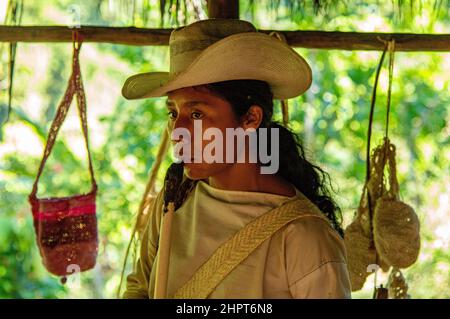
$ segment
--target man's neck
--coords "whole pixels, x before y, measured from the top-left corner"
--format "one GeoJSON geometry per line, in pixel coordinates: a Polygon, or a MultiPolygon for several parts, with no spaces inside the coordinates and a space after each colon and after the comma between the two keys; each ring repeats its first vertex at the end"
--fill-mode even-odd
{"type": "Polygon", "coordinates": [[[261,174],[259,165],[255,163],[237,163],[230,166],[226,169],[215,175],[208,178],[208,185],[219,189],[230,190],[271,193],[292,197],[296,194],[295,190],[292,185],[276,174],[270,175],[261,174]]]}

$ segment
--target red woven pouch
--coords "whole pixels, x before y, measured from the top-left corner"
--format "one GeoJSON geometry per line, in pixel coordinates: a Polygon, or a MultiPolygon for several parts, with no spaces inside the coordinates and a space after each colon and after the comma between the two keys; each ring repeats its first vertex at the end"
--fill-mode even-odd
{"type": "Polygon", "coordinates": [[[65,277],[74,271],[84,271],[93,268],[96,263],[98,244],[96,209],[96,198],[97,188],[88,143],[88,135],[85,97],[79,63],[79,56],[80,44],[74,46],[72,73],[63,99],[58,108],[55,118],[52,123],[44,153],[32,191],[28,198],[31,205],[37,242],[43,262],[48,271],[56,275],[65,277]],[[83,133],[87,149],[92,187],[90,193],[57,198],[37,198],[37,191],[38,181],[53,147],[58,132],[66,116],[75,93],[77,98],[78,112],[80,116],[83,133]]]}

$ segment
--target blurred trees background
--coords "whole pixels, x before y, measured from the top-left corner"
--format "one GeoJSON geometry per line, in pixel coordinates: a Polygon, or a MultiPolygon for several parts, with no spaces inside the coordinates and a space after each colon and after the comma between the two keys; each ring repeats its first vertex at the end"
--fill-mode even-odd
{"type": "MultiPolygon", "coordinates": [[[[99,188],[98,203],[99,238],[100,242],[97,268],[69,279],[67,285],[61,285],[59,279],[48,274],[42,265],[36,244],[30,208],[27,200],[38,168],[49,127],[66,86],[71,64],[71,44],[30,44],[18,43],[12,109],[9,121],[0,127],[0,298],[113,298],[119,282],[123,259],[140,200],[156,153],[167,117],[163,107],[164,99],[127,101],[119,94],[126,76],[139,72],[168,69],[168,47],[139,47],[84,43],[81,52],[81,63],[87,97],[91,149],[99,188]]],[[[396,53],[389,134],[398,149],[397,160],[402,199],[416,208],[421,222],[422,246],[418,262],[404,272],[413,298],[450,298],[450,284],[450,159],[450,53],[415,52],[411,53],[396,53]]],[[[330,173],[338,202],[343,210],[345,224],[349,223],[358,204],[365,176],[365,152],[371,92],[380,52],[317,50],[297,49],[311,63],[315,81],[306,95],[290,101],[291,126],[303,139],[311,159],[330,173]]],[[[338,4],[326,14],[316,16],[312,7],[291,11],[288,1],[267,1],[241,1],[241,18],[250,20],[260,29],[383,32],[450,33],[449,2],[445,2],[438,12],[433,7],[433,1],[420,1],[422,12],[412,12],[416,7],[407,7],[400,12],[394,9],[391,1],[354,1],[350,4],[338,4]]],[[[172,27],[206,17],[201,1],[191,1],[192,8],[186,8],[176,15],[171,7],[166,6],[167,16],[161,21],[159,1],[87,1],[54,0],[25,2],[21,25],[64,25],[72,22],[73,7],[80,11],[81,24],[115,26],[172,27]]],[[[39,196],[63,196],[88,191],[90,187],[85,150],[75,106],[73,104],[39,184],[39,196]]],[[[387,84],[387,63],[379,83],[372,147],[379,143],[384,131],[387,84]]],[[[4,121],[7,102],[7,81],[8,45],[3,43],[1,47],[0,87],[0,122],[4,121]]],[[[354,294],[354,298],[371,298],[373,283],[370,277],[363,290],[354,294]]],[[[159,187],[168,164],[167,158],[160,173],[159,187]]],[[[0,20],[5,11],[6,4],[5,0],[0,3],[0,20]]],[[[381,273],[379,283],[386,283],[386,275],[381,273]]]]}

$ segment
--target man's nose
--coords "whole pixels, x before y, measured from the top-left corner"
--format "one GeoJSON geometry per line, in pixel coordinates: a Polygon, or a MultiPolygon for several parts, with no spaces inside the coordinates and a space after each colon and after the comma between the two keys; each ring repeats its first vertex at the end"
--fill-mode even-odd
{"type": "Polygon", "coordinates": [[[189,123],[181,117],[178,117],[176,120],[172,121],[171,125],[170,126],[169,131],[171,138],[171,142],[174,144],[181,142],[186,143],[190,142],[188,140],[184,140],[182,139],[187,139],[189,138],[185,136],[186,129],[190,134],[192,133],[189,126],[189,123]],[[184,131],[180,131],[184,134],[179,134],[175,133],[177,129],[181,129],[184,131]]]}

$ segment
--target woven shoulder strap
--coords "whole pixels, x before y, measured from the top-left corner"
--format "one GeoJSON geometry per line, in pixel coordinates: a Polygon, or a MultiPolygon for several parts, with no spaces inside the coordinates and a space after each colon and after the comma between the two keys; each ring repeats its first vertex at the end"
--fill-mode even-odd
{"type": "Polygon", "coordinates": [[[286,202],[255,219],[246,225],[227,241],[218,248],[212,255],[175,294],[173,298],[180,299],[204,299],[208,297],[226,276],[244,260],[259,246],[267,239],[271,237],[274,233],[292,221],[302,217],[311,216],[322,218],[328,221],[318,208],[302,195],[286,202]]]}

